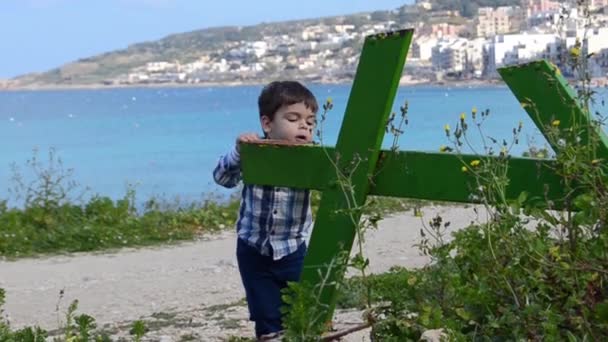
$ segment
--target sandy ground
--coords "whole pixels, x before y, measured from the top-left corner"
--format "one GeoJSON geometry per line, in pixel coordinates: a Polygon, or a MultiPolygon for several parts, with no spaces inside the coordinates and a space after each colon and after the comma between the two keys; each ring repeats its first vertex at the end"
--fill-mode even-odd
{"type": "MultiPolygon", "coordinates": [[[[63,325],[66,308],[75,298],[79,300],[79,312],[95,317],[99,325],[117,337],[127,335],[131,322],[138,319],[146,320],[151,329],[146,340],[167,342],[184,340],[217,341],[227,340],[231,336],[253,336],[253,325],[249,321],[235,256],[236,237],[234,232],[224,232],[192,242],[177,245],[137,249],[123,249],[115,252],[87,253],[10,261],[0,261],[0,287],[6,290],[6,304],[3,312],[14,328],[26,325],[38,325],[51,330],[63,325]]],[[[421,225],[439,213],[455,229],[465,227],[472,221],[482,220],[472,208],[456,207],[425,207],[423,218],[415,217],[411,211],[389,217],[380,222],[378,230],[369,231],[366,237],[365,250],[373,273],[385,272],[392,266],[419,267],[429,261],[413,245],[419,242],[421,225]]],[[[336,317],[337,326],[343,327],[361,322],[360,313],[341,311],[336,317]]],[[[349,336],[346,341],[367,341],[367,331],[349,336]]]]}

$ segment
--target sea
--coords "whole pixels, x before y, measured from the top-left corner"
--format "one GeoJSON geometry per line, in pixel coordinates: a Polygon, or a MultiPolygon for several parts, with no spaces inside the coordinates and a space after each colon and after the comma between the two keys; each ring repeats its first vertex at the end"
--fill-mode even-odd
{"type": "MultiPolygon", "coordinates": [[[[262,86],[235,86],[231,87],[189,87],[14,91],[0,91],[0,198],[17,207],[23,200],[24,191],[16,185],[34,184],[41,174],[52,169],[55,175],[67,175],[64,184],[72,183],[70,196],[84,198],[96,195],[119,199],[124,197],[129,190],[134,190],[139,204],[153,198],[182,203],[192,203],[213,198],[222,200],[234,193],[235,189],[225,189],[213,183],[212,172],[219,158],[234,146],[237,135],[244,132],[261,132],[257,107],[257,99],[262,86]]],[[[520,155],[531,147],[546,147],[545,140],[508,88],[503,86],[404,86],[399,89],[392,109],[398,114],[403,103],[408,103],[407,124],[397,142],[401,150],[437,152],[442,145],[451,146],[444,130],[446,124],[454,128],[464,112],[469,121],[475,107],[479,113],[490,110],[479,130],[476,125],[469,126],[469,135],[472,146],[466,153],[482,153],[491,136],[500,144],[504,138],[510,145],[513,140],[513,129],[522,121],[523,127],[518,143],[512,147],[510,154],[520,155]]],[[[321,104],[331,97],[334,105],[323,124],[323,144],[335,145],[352,85],[308,85],[321,104]]],[[[395,137],[386,133],[383,148],[391,148],[395,137]]],[[[604,97],[606,92],[601,90],[597,96],[604,97]]]]}

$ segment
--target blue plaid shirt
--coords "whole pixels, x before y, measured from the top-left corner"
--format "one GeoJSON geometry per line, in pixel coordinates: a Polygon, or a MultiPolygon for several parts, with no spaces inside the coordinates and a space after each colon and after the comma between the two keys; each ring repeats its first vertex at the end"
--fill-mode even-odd
{"type": "MultiPolygon", "coordinates": [[[[275,261],[296,251],[301,244],[305,242],[312,222],[312,217],[310,207],[310,191],[283,187],[251,185],[243,185],[238,219],[236,225],[238,237],[251,246],[255,247],[262,255],[272,256],[275,261]]],[[[221,157],[213,173],[214,178],[216,183],[227,188],[234,188],[241,181],[240,156],[236,148],[221,157]]]]}

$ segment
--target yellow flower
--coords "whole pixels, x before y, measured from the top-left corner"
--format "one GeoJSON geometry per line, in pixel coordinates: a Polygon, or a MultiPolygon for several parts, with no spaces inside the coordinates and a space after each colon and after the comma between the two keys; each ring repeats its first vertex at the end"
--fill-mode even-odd
{"type": "Polygon", "coordinates": [[[480,165],[480,160],[474,160],[470,162],[470,164],[472,167],[476,167],[480,165]]]}
{"type": "Polygon", "coordinates": [[[439,149],[440,152],[446,152],[447,150],[447,146],[443,145],[441,145],[439,149]]]}
{"type": "Polygon", "coordinates": [[[507,155],[508,152],[506,147],[503,146],[501,149],[500,154],[503,155],[507,155]]]}
{"type": "Polygon", "coordinates": [[[466,166],[462,166],[461,171],[464,172],[468,172],[468,168],[466,166]]]}
{"type": "Polygon", "coordinates": [[[444,126],[444,130],[447,132],[451,131],[450,130],[450,126],[451,125],[447,124],[444,126]]]}
{"type": "Polygon", "coordinates": [[[330,97],[328,97],[326,101],[326,102],[330,104],[333,103],[333,99],[330,97]]]}
{"type": "Polygon", "coordinates": [[[472,113],[475,114],[477,113],[477,108],[475,107],[472,108],[472,113]]]}
{"type": "Polygon", "coordinates": [[[580,48],[576,47],[574,47],[570,49],[570,55],[574,58],[578,58],[580,56],[581,52],[580,48]]]}
{"type": "Polygon", "coordinates": [[[600,163],[600,160],[599,159],[595,159],[591,161],[592,166],[593,165],[596,165],[600,163]]]}
{"type": "Polygon", "coordinates": [[[466,115],[463,111],[463,113],[461,113],[460,118],[461,121],[464,121],[466,117],[466,115]]]}
{"type": "Polygon", "coordinates": [[[552,126],[557,127],[560,125],[560,120],[555,120],[552,122],[552,126]]]}

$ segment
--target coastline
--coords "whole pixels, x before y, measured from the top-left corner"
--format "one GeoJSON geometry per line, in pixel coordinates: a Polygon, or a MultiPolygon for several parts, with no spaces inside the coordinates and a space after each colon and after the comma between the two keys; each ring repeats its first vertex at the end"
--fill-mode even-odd
{"type": "MultiPolygon", "coordinates": [[[[64,84],[41,84],[19,85],[11,85],[9,80],[8,84],[4,84],[0,83],[0,92],[25,91],[50,91],[73,90],[97,90],[126,89],[149,88],[153,89],[160,88],[197,88],[220,87],[261,86],[267,84],[267,81],[243,81],[221,82],[181,83],[174,82],[160,83],[113,84],[112,85],[96,84],[76,84],[72,85],[64,84]]],[[[399,83],[399,87],[416,86],[465,88],[466,87],[507,87],[501,80],[484,80],[474,79],[470,80],[448,81],[406,80],[402,78],[399,83]]],[[[333,81],[302,81],[310,84],[323,85],[351,85],[353,80],[337,80],[333,81]]]]}
{"type": "MultiPolygon", "coordinates": [[[[149,88],[153,89],[164,88],[200,88],[219,87],[262,86],[268,83],[270,80],[256,81],[205,82],[197,83],[180,83],[176,82],[156,83],[116,84],[107,85],[103,84],[41,84],[19,85],[11,85],[11,81],[0,82],[0,92],[27,91],[50,91],[73,90],[100,90],[125,89],[129,88],[134,89],[149,88]]],[[[427,80],[413,80],[410,78],[402,77],[399,83],[400,87],[416,86],[427,87],[456,88],[467,88],[496,87],[505,88],[507,87],[501,79],[493,79],[483,80],[479,79],[431,81],[427,80]]],[[[352,85],[352,80],[343,80],[318,80],[308,81],[304,80],[301,82],[317,85],[352,85]]],[[[608,87],[608,77],[592,78],[591,83],[591,87],[608,87]]],[[[568,80],[572,86],[574,80],[568,80]]]]}

